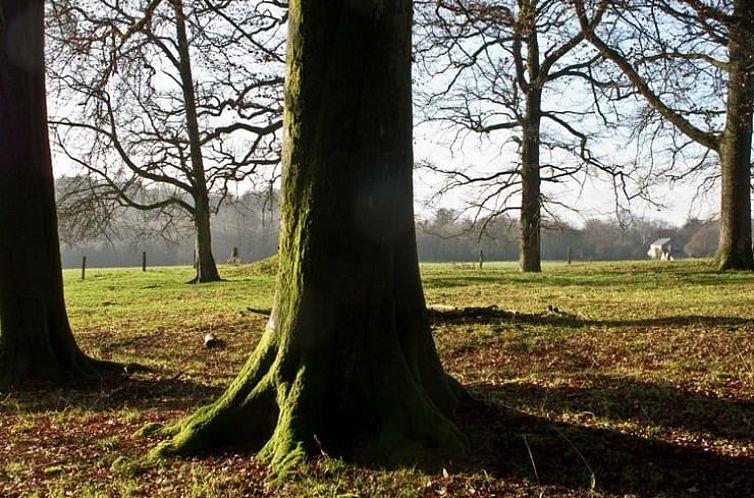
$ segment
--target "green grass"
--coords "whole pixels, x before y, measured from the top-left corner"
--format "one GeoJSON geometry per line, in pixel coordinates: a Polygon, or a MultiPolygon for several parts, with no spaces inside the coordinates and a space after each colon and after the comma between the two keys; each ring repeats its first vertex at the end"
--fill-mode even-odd
{"type": "Polygon", "coordinates": [[[0,496],[166,496],[398,497],[481,496],[754,496],[754,274],[746,272],[717,273],[710,261],[545,264],[543,274],[520,274],[513,263],[487,263],[482,270],[469,265],[429,264],[421,266],[428,304],[435,307],[498,307],[486,314],[436,315],[433,332],[447,370],[489,405],[484,409],[462,409],[458,418],[472,445],[468,455],[439,469],[371,470],[324,457],[299,470],[282,487],[270,488],[265,469],[248,454],[230,453],[166,462],[135,475],[121,472],[113,464],[119,457],[138,458],[156,442],[155,437],[137,437],[134,432],[147,423],[172,421],[211,400],[231,380],[261,335],[266,318],[248,309],[267,309],[272,305],[274,278],[266,266],[223,267],[224,282],[190,286],[191,268],[127,269],[89,269],[84,282],[77,271],[64,272],[69,316],[80,345],[93,356],[149,366],[154,371],[134,373],[126,382],[85,389],[58,389],[0,394],[0,496]],[[225,347],[209,351],[202,346],[203,335],[210,331],[225,342],[225,347]]]}
{"type": "Polygon", "coordinates": [[[227,281],[196,286],[186,284],[194,274],[190,267],[157,268],[143,273],[135,269],[90,269],[84,282],[76,271],[64,272],[69,317],[83,344],[92,343],[91,353],[97,357],[179,371],[190,377],[200,375],[207,377],[213,385],[223,385],[231,378],[258,337],[265,317],[249,312],[247,308],[264,309],[272,305],[274,278],[268,275],[252,274],[243,267],[227,267],[222,270],[227,281]],[[202,346],[202,339],[208,331],[225,340],[246,337],[247,341],[227,341],[234,346],[229,365],[217,364],[208,365],[202,346]],[[148,349],[152,354],[144,354],[148,349]]]}

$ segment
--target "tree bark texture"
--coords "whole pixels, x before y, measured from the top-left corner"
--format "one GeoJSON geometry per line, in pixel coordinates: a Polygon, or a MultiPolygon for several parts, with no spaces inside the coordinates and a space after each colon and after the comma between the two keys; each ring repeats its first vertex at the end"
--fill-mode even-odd
{"type": "Polygon", "coordinates": [[[222,280],[219,274],[212,250],[211,233],[211,213],[208,196],[206,194],[195,197],[194,221],[196,237],[195,244],[195,250],[196,258],[195,263],[196,275],[192,282],[195,283],[202,283],[218,281],[222,280]]]}
{"type": "Polygon", "coordinates": [[[752,251],[751,212],[751,185],[752,108],[754,101],[754,5],[748,0],[735,0],[734,5],[734,16],[739,20],[731,24],[729,32],[729,65],[728,96],[725,128],[720,140],[721,180],[721,221],[719,247],[717,258],[720,269],[754,269],[754,257],[752,251]]]}
{"type": "Polygon", "coordinates": [[[192,282],[201,283],[217,281],[221,280],[212,251],[210,221],[211,215],[208,190],[199,130],[194,81],[191,64],[191,60],[183,0],[171,0],[174,8],[176,27],[176,45],[179,55],[181,86],[185,102],[186,126],[188,136],[191,165],[191,182],[194,205],[193,215],[196,237],[196,246],[197,256],[195,261],[196,275],[192,282]]]}
{"type": "Polygon", "coordinates": [[[104,364],[88,358],[77,346],[71,332],[65,308],[54,196],[54,187],[48,136],[43,51],[43,27],[44,3],[40,0],[0,0],[0,389],[14,388],[24,383],[37,381],[63,383],[93,377],[104,364]]]}
{"type": "Polygon", "coordinates": [[[293,0],[290,5],[279,270],[274,308],[263,337],[240,374],[220,398],[167,430],[175,437],[155,449],[154,455],[194,452],[221,445],[242,445],[260,450],[259,457],[279,470],[308,454],[324,451],[332,455],[389,463],[460,451],[465,440],[451,420],[461,387],[444,373],[429,329],[419,272],[414,230],[412,181],[411,28],[411,0],[334,0],[325,4],[311,0],[293,0]]]}
{"type": "Polygon", "coordinates": [[[544,77],[541,73],[539,43],[536,22],[536,3],[525,3],[521,14],[523,32],[519,35],[527,39],[526,65],[528,76],[528,83],[522,90],[525,95],[524,119],[522,123],[521,162],[521,195],[519,255],[519,267],[522,272],[541,272],[540,246],[541,188],[540,155],[540,129],[542,109],[542,86],[544,77]]]}
{"type": "Polygon", "coordinates": [[[540,150],[541,90],[537,89],[527,94],[526,119],[523,125],[523,130],[521,160],[522,193],[520,219],[520,234],[519,267],[522,272],[541,272],[540,244],[541,219],[541,191],[540,150]]]}

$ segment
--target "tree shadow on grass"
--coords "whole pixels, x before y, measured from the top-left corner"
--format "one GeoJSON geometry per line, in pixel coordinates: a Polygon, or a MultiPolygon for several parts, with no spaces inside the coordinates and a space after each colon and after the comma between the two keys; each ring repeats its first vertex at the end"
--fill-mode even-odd
{"type": "Polygon", "coordinates": [[[589,326],[628,327],[682,327],[691,326],[716,327],[725,327],[734,328],[744,326],[753,326],[752,320],[748,318],[717,316],[689,315],[652,318],[605,320],[580,320],[577,322],[589,326]]]}
{"type": "Polygon", "coordinates": [[[181,379],[177,376],[169,377],[162,377],[158,375],[140,375],[89,385],[65,388],[53,388],[41,386],[5,394],[0,399],[0,414],[25,413],[36,413],[69,409],[81,409],[95,412],[128,409],[144,410],[157,408],[161,410],[186,410],[208,403],[221,394],[224,388],[181,379]]]}
{"type": "Polygon", "coordinates": [[[498,275],[483,274],[481,275],[462,275],[450,277],[442,276],[444,277],[425,276],[422,281],[427,289],[447,289],[461,287],[465,287],[477,285],[498,284],[505,281],[498,275]]]}
{"type": "Polygon", "coordinates": [[[727,327],[734,328],[742,326],[752,326],[752,320],[748,318],[718,316],[688,315],[664,317],[625,319],[584,319],[557,308],[552,311],[540,313],[521,313],[500,309],[495,306],[481,307],[451,308],[447,309],[430,308],[428,312],[431,323],[437,325],[472,323],[518,323],[541,324],[574,327],[588,326],[621,327],[684,327],[689,326],[718,327],[727,327]]]}
{"type": "Polygon", "coordinates": [[[671,385],[604,376],[589,377],[590,386],[586,387],[560,386],[548,387],[532,384],[511,383],[498,386],[480,386],[479,392],[508,406],[542,408],[560,413],[570,413],[586,420],[603,419],[619,422],[629,420],[645,425],[695,433],[706,433],[716,437],[743,441],[754,446],[754,397],[742,398],[721,397],[683,390],[671,385]]]}
{"type": "Polygon", "coordinates": [[[627,266],[625,262],[614,268],[601,265],[595,266],[593,270],[583,264],[568,271],[549,271],[542,273],[514,273],[510,270],[496,271],[478,270],[472,265],[467,268],[460,268],[451,274],[436,275],[430,274],[424,275],[423,280],[427,289],[444,289],[477,285],[498,284],[539,287],[543,284],[552,288],[564,287],[614,288],[623,289],[632,282],[643,287],[658,285],[664,287],[681,282],[685,285],[713,285],[717,287],[737,286],[752,281],[752,272],[721,272],[712,266],[705,268],[695,268],[684,265],[666,264],[649,265],[643,264],[627,266]]]}
{"type": "MultiPolygon", "coordinates": [[[[460,410],[460,424],[469,437],[472,449],[463,470],[480,471],[480,467],[498,477],[513,476],[542,484],[583,490],[587,494],[593,485],[595,490],[618,495],[653,496],[672,496],[735,497],[754,496],[754,456],[735,457],[718,454],[690,444],[675,444],[599,428],[561,423],[503,408],[499,401],[507,396],[527,396],[531,393],[500,393],[501,386],[477,385],[472,389],[479,395],[491,401],[471,403],[460,410]]],[[[672,403],[683,402],[688,407],[703,401],[685,398],[686,394],[676,393],[674,398],[668,400],[664,410],[674,410],[672,403]]],[[[551,397],[558,399],[563,394],[554,392],[551,397]]],[[[621,393],[615,393],[613,398],[616,402],[621,393]]]]}

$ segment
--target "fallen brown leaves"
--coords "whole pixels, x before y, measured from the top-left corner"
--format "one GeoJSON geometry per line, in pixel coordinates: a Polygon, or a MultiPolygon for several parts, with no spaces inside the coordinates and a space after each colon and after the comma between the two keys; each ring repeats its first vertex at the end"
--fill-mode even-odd
{"type": "MultiPolygon", "coordinates": [[[[459,422],[471,441],[469,454],[438,469],[384,470],[350,465],[324,458],[310,463],[281,486],[270,487],[266,468],[244,452],[205,455],[192,459],[171,459],[131,475],[112,468],[117,458],[139,459],[158,439],[134,434],[147,423],[169,424],[218,395],[242,365],[263,330],[266,318],[246,308],[264,309],[271,282],[243,294],[245,282],[204,286],[168,287],[164,296],[158,281],[146,296],[134,291],[134,303],[170,300],[171,307],[115,314],[119,297],[114,289],[105,306],[95,291],[92,295],[101,310],[79,305],[77,338],[85,349],[96,356],[147,365],[152,371],[137,372],[124,379],[79,389],[48,389],[0,394],[0,497],[10,497],[290,497],[551,497],[555,498],[655,496],[754,497],[754,326],[750,314],[754,300],[734,286],[750,284],[746,275],[721,276],[688,268],[689,273],[653,273],[653,289],[672,288],[661,279],[670,278],[678,299],[658,306],[652,295],[631,294],[631,302],[609,289],[615,278],[639,278],[616,265],[607,279],[600,272],[553,275],[552,282],[512,272],[504,276],[521,281],[506,291],[498,274],[453,273],[434,276],[442,301],[453,305],[434,313],[434,332],[445,367],[484,403],[461,407],[459,422]],[[703,300],[686,307],[685,283],[698,281],[710,293],[721,287],[726,293],[712,309],[703,300]],[[207,304],[225,291],[237,301],[215,311],[207,304]],[[515,312],[482,303],[491,296],[529,311],[515,312]],[[202,339],[208,331],[223,341],[221,348],[204,349],[202,339]],[[735,297],[737,314],[726,304],[735,297]]],[[[632,292],[623,281],[615,289],[632,292]]]]}

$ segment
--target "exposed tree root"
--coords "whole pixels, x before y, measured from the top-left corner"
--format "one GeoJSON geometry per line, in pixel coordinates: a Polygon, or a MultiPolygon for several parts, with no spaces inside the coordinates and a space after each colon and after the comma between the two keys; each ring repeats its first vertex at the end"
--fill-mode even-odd
{"type": "MultiPolygon", "coordinates": [[[[396,368],[395,374],[360,375],[355,385],[345,386],[346,379],[339,378],[343,365],[328,363],[326,358],[309,357],[293,366],[269,331],[237,378],[218,400],[175,424],[161,430],[169,439],[156,447],[146,456],[149,460],[172,455],[189,455],[223,446],[242,447],[258,452],[258,458],[270,465],[276,474],[285,474],[289,469],[309,456],[325,453],[355,460],[392,465],[460,454],[465,446],[465,438],[450,419],[440,411],[414,377],[396,368]],[[328,393],[326,383],[343,386],[345,391],[328,393]],[[367,388],[362,382],[371,383],[367,388]]],[[[461,388],[448,381],[449,390],[461,388]]]]}
{"type": "Polygon", "coordinates": [[[258,314],[269,317],[271,314],[271,309],[259,309],[248,307],[247,306],[246,310],[252,313],[258,314]]]}
{"type": "Polygon", "coordinates": [[[721,253],[717,255],[716,260],[717,266],[719,271],[740,270],[749,271],[754,270],[754,260],[747,257],[741,257],[734,254],[723,254],[721,253]]]}

